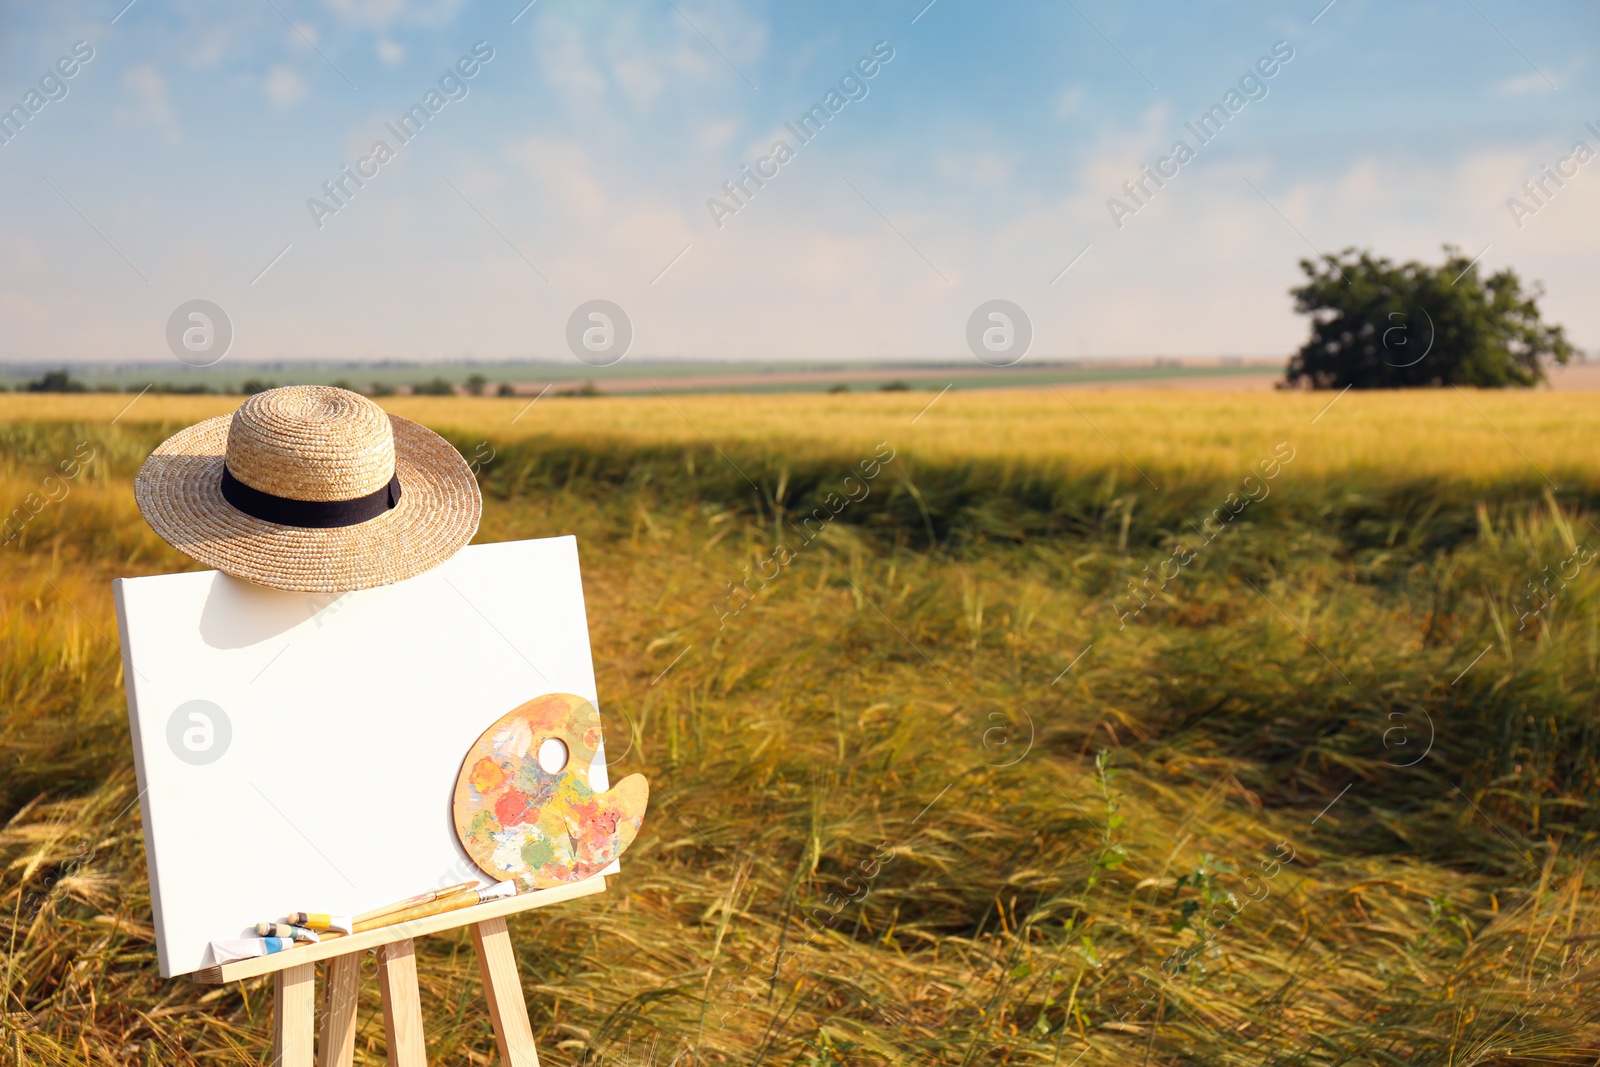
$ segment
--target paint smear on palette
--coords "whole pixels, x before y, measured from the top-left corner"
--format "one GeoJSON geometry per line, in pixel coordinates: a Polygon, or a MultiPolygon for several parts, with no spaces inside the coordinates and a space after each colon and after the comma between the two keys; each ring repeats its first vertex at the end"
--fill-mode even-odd
{"type": "Polygon", "coordinates": [[[599,713],[592,703],[577,695],[556,693],[536,697],[497,720],[474,744],[463,762],[455,788],[453,811],[457,835],[472,861],[494,880],[514,880],[520,890],[554,887],[592,877],[618,858],[636,837],[647,804],[649,787],[643,775],[629,775],[605,793],[593,789],[588,774],[602,738],[599,713]],[[566,764],[552,773],[540,764],[540,752],[552,738],[566,746],[566,764]]]}

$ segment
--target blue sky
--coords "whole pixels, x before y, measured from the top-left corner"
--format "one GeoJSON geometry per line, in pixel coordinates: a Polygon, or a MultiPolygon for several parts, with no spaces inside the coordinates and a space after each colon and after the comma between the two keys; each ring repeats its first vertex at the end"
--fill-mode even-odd
{"type": "Polygon", "coordinates": [[[11,108],[83,40],[94,54],[0,151],[0,360],[167,360],[166,319],[187,299],[214,300],[234,321],[233,359],[570,359],[563,336],[571,309],[594,297],[623,305],[636,329],[632,357],[757,359],[966,358],[965,321],[979,302],[1000,297],[1022,305],[1034,322],[1033,358],[1159,355],[1287,355],[1306,334],[1288,296],[1301,256],[1357,244],[1397,258],[1437,258],[1444,242],[1546,284],[1545,310],[1587,348],[1600,346],[1592,246],[1600,228],[1600,160],[1586,164],[1518,227],[1506,200],[1581,139],[1600,152],[1600,75],[1593,62],[1600,8],[1581,2],[1294,0],[1193,5],[1072,0],[986,4],[965,0],[768,5],[717,0],[414,2],[407,0],[116,0],[112,3],[0,4],[0,108],[11,108]],[[1185,131],[1281,41],[1294,57],[1119,228],[1107,203],[1185,131]],[[494,54],[407,144],[385,129],[482,40],[494,54]],[[893,52],[811,142],[785,129],[876,47],[893,52]],[[782,138],[794,154],[719,227],[706,203],[782,138]],[[395,155],[318,226],[306,202],[382,139],[395,155]]]}

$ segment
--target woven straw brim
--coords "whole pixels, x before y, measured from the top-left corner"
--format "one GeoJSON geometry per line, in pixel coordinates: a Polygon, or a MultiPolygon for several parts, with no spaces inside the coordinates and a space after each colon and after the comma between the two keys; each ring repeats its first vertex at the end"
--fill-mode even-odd
{"type": "Polygon", "coordinates": [[[482,503],[476,481],[465,460],[447,441],[417,423],[390,415],[401,496],[396,508],[365,522],[341,528],[309,529],[266,522],[238,511],[221,496],[220,484],[231,417],[225,414],[184,429],[161,444],[142,465],[135,483],[136,502],[145,519],[165,542],[199,562],[263,585],[293,591],[342,592],[390,584],[415,576],[447,560],[470,541],[480,522],[482,503]]]}

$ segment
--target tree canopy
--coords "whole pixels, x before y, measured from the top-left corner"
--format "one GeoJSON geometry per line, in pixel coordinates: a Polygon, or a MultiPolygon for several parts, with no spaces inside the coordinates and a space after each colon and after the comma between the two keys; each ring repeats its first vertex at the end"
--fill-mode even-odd
{"type": "Polygon", "coordinates": [[[1291,290],[1298,312],[1311,316],[1311,338],[1289,362],[1286,383],[1321,388],[1389,388],[1454,385],[1482,387],[1531,386],[1543,381],[1548,362],[1565,363],[1579,352],[1566,339],[1562,326],[1543,323],[1536,301],[1544,292],[1537,282],[1528,292],[1510,267],[1485,277],[1458,249],[1445,245],[1445,261],[1437,267],[1415,261],[1397,265],[1366,250],[1346,249],[1338,255],[1299,261],[1307,283],[1291,290]]]}

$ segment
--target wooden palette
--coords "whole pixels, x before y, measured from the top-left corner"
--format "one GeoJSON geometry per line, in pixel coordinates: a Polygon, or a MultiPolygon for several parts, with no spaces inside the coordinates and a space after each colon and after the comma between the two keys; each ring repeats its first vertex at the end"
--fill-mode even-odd
{"type": "Polygon", "coordinates": [[[532,699],[502,717],[478,738],[462,763],[454,793],[453,814],[457,835],[471,860],[493,880],[514,880],[521,891],[554,887],[593,877],[617,859],[636,837],[648,800],[648,783],[642,775],[629,775],[606,792],[595,791],[588,776],[602,737],[598,709],[584,697],[557,692],[532,699]],[[544,750],[549,764],[552,739],[565,746],[565,764],[552,771],[540,762],[544,750]]]}

